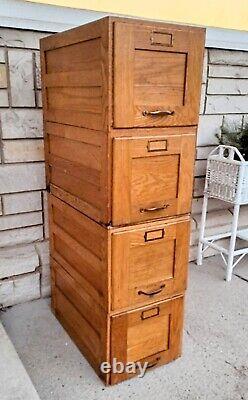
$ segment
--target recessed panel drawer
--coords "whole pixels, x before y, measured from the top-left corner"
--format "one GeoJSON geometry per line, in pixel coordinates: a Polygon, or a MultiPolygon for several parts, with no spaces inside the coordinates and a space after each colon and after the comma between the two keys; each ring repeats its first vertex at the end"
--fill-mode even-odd
{"type": "Polygon", "coordinates": [[[114,139],[113,148],[113,189],[112,222],[114,226],[122,225],[182,214],[190,212],[193,183],[193,174],[195,150],[195,134],[188,135],[161,136],[153,137],[149,136],[125,138],[118,138],[114,139]]]}
{"type": "Polygon", "coordinates": [[[130,307],[136,307],[164,299],[183,292],[186,288],[188,261],[189,229],[190,222],[188,220],[179,222],[155,224],[149,224],[146,229],[137,227],[123,231],[116,230],[112,235],[111,245],[112,249],[112,310],[124,309],[130,307]]]}
{"type": "Polygon", "coordinates": [[[204,30],[189,30],[170,26],[166,27],[161,27],[149,25],[138,25],[116,22],[114,32],[115,37],[114,44],[114,128],[140,127],[196,125],[198,121],[204,38],[204,30]]]}
{"type": "MultiPolygon", "coordinates": [[[[163,364],[167,363],[180,356],[181,350],[183,315],[183,296],[177,298],[154,304],[155,305],[138,309],[112,317],[111,322],[111,359],[115,359],[125,365],[128,363],[140,361],[142,363],[147,362],[148,369],[163,364]]],[[[119,382],[125,379],[131,378],[134,374],[121,373],[123,374],[112,373],[110,378],[111,384],[119,382]]]]}

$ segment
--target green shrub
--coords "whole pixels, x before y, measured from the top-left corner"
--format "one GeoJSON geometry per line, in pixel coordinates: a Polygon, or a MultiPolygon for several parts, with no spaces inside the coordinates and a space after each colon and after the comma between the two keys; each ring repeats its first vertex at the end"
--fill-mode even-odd
{"type": "Polygon", "coordinates": [[[226,127],[221,126],[221,131],[218,135],[217,133],[216,136],[220,144],[225,145],[233,146],[237,148],[245,159],[246,160],[248,161],[248,124],[246,124],[239,130],[230,130],[226,127]]]}

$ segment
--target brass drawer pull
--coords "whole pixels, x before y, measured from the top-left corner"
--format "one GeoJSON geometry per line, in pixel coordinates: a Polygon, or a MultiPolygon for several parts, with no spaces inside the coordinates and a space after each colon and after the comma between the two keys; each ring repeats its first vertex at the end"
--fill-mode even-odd
{"type": "Polygon", "coordinates": [[[140,213],[148,212],[159,211],[167,209],[169,206],[169,204],[165,204],[165,205],[159,207],[143,208],[140,209],[140,213]]]}
{"type": "Polygon", "coordinates": [[[164,111],[160,110],[156,110],[152,111],[144,110],[142,113],[143,116],[169,116],[174,114],[176,112],[174,111],[166,110],[164,111]]]}
{"type": "Polygon", "coordinates": [[[154,290],[149,292],[145,292],[141,290],[138,291],[138,295],[145,295],[151,297],[162,292],[162,291],[165,287],[165,284],[162,284],[159,289],[154,290]]]}
{"type": "Polygon", "coordinates": [[[160,31],[152,31],[150,39],[151,45],[157,45],[161,46],[172,47],[173,45],[173,35],[169,33],[160,31]]]}

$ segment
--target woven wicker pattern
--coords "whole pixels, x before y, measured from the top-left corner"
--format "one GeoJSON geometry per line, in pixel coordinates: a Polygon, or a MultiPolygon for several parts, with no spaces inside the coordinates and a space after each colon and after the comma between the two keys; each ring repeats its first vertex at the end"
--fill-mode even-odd
{"type": "Polygon", "coordinates": [[[229,146],[220,146],[212,151],[209,156],[207,166],[205,190],[208,194],[209,197],[211,197],[235,204],[248,204],[248,162],[244,160],[242,156],[236,148],[229,146]]]}

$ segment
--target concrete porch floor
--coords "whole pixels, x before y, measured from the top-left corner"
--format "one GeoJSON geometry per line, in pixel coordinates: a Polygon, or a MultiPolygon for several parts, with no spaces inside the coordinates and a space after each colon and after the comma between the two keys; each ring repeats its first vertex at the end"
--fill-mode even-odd
{"type": "Polygon", "coordinates": [[[248,400],[248,261],[247,257],[235,272],[241,277],[233,276],[232,283],[226,283],[223,279],[224,270],[220,267],[221,261],[220,256],[210,258],[204,261],[203,267],[197,267],[193,264],[190,265],[190,274],[186,305],[186,314],[184,334],[183,356],[177,361],[149,372],[142,379],[138,378],[130,380],[113,387],[105,388],[49,309],[49,300],[40,300],[13,307],[2,313],[0,317],[39,395],[41,400],[78,400],[133,399],[194,400],[198,399],[211,400],[248,400]]]}

